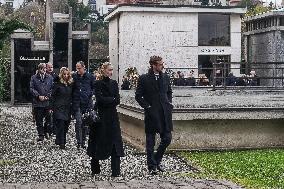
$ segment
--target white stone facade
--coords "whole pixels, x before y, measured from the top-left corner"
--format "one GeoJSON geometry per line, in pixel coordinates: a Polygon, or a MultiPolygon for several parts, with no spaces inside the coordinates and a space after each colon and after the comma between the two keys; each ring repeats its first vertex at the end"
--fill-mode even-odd
{"type": "MultiPolygon", "coordinates": [[[[199,8],[188,7],[178,8],[162,7],[158,8],[121,6],[116,9],[105,19],[110,21],[109,29],[110,39],[110,61],[116,69],[115,78],[120,80],[125,73],[125,70],[130,67],[137,67],[139,74],[145,73],[148,68],[149,57],[153,55],[158,55],[163,57],[166,67],[173,68],[198,68],[198,55],[229,55],[232,62],[241,62],[241,22],[240,15],[245,11],[242,9],[233,9],[199,8]],[[198,13],[208,11],[215,12],[222,11],[230,14],[231,42],[231,46],[198,46],[198,13]]],[[[239,70],[232,70],[235,75],[239,75],[239,70]]]]}

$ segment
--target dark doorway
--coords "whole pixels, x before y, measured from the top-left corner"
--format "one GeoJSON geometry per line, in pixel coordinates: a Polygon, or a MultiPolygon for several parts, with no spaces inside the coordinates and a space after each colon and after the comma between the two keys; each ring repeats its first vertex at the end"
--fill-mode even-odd
{"type": "Polygon", "coordinates": [[[69,24],[67,23],[54,23],[54,31],[53,36],[54,34],[53,49],[53,53],[54,53],[53,57],[53,61],[54,71],[58,73],[60,68],[63,67],[68,67],[68,32],[69,24]]]}
{"type": "Polygon", "coordinates": [[[31,39],[15,39],[14,42],[15,51],[14,62],[15,69],[14,71],[14,75],[15,81],[14,79],[15,93],[15,103],[28,103],[32,101],[32,97],[30,93],[29,87],[31,76],[35,74],[37,66],[40,63],[45,63],[49,61],[49,52],[47,51],[31,51],[31,39]]]}
{"type": "MultiPolygon", "coordinates": [[[[208,78],[210,83],[212,82],[213,72],[213,63],[223,63],[230,62],[230,56],[228,55],[199,55],[198,58],[198,74],[205,74],[207,78],[208,78]]],[[[226,64],[219,64],[221,65],[217,65],[217,69],[220,69],[221,73],[220,71],[221,74],[225,73],[226,75],[227,76],[230,72],[230,65],[226,64]]]]}
{"type": "Polygon", "coordinates": [[[88,62],[88,54],[89,40],[75,39],[73,40],[72,41],[72,53],[73,51],[72,58],[72,70],[76,71],[76,63],[79,61],[83,61],[85,63],[87,71],[89,67],[88,62]]]}

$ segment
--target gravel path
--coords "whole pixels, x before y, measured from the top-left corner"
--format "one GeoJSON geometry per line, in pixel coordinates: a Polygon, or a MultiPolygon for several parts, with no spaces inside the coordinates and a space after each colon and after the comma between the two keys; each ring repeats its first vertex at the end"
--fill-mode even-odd
{"type": "MultiPolygon", "coordinates": [[[[179,185],[181,179],[189,185],[189,183],[194,184],[202,182],[209,186],[214,185],[227,186],[223,188],[239,188],[232,183],[225,182],[226,184],[222,181],[196,180],[188,178],[182,178],[180,174],[193,171],[192,167],[175,155],[166,155],[165,160],[163,163],[167,168],[167,172],[156,176],[152,176],[148,175],[145,159],[145,155],[136,153],[136,150],[125,144],[126,157],[122,158],[122,176],[118,178],[110,178],[110,160],[102,161],[102,173],[96,177],[91,177],[89,158],[86,154],[85,150],[77,150],[75,143],[74,123],[72,121],[67,138],[68,143],[65,150],[60,150],[54,143],[54,137],[41,143],[36,143],[36,130],[31,115],[31,107],[14,107],[2,106],[2,111],[0,114],[5,115],[0,117],[0,160],[7,160],[5,164],[0,171],[0,188],[8,188],[8,183],[61,183],[65,183],[64,188],[70,183],[96,182],[108,184],[111,183],[125,183],[126,186],[131,188],[131,182],[154,183],[153,189],[155,184],[161,185],[162,183],[174,186],[179,185]]],[[[78,189],[86,185],[78,185],[78,189]]],[[[95,185],[89,188],[99,188],[95,185]]],[[[13,185],[12,188],[18,188],[13,185]]],[[[30,184],[28,188],[32,188],[30,184]]]]}

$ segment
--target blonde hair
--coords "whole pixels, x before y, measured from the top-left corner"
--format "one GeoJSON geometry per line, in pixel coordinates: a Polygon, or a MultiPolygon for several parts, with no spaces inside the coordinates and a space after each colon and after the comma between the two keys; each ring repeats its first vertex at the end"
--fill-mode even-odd
{"type": "Polygon", "coordinates": [[[59,74],[59,78],[60,82],[66,85],[70,85],[73,81],[70,70],[66,67],[62,67],[60,70],[59,74]],[[69,75],[67,82],[63,79],[63,75],[66,70],[68,73],[68,77],[69,75]]]}
{"type": "Polygon", "coordinates": [[[104,71],[110,66],[111,66],[111,63],[109,62],[105,62],[105,64],[104,62],[98,70],[98,73],[96,77],[96,80],[102,80],[104,75],[104,71]]]}

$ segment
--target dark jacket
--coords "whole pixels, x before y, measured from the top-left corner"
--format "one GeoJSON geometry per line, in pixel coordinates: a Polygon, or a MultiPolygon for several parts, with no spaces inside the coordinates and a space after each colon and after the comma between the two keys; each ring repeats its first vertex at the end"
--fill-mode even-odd
{"type": "Polygon", "coordinates": [[[40,74],[36,74],[32,76],[30,82],[30,91],[32,95],[33,99],[33,107],[49,107],[49,100],[41,101],[39,100],[39,96],[45,96],[49,98],[51,97],[51,95],[53,84],[53,79],[50,75],[46,74],[45,75],[43,79],[41,79],[40,74]]]}
{"type": "Polygon", "coordinates": [[[86,72],[83,76],[81,76],[77,73],[76,73],[72,75],[74,82],[73,86],[72,105],[74,111],[78,110],[80,108],[82,112],[84,112],[88,109],[91,109],[93,106],[92,96],[93,96],[94,85],[95,79],[93,75],[89,73],[86,72]]]}
{"type": "Polygon", "coordinates": [[[120,98],[119,94],[118,83],[114,80],[109,79],[111,78],[103,78],[103,80],[96,81],[95,87],[96,105],[100,119],[100,123],[95,123],[93,127],[91,126],[90,128],[89,143],[87,151],[88,155],[97,159],[102,160],[107,159],[111,154],[114,145],[118,156],[124,156],[123,146],[120,127],[118,115],[116,107],[120,102],[120,98]]]}
{"type": "Polygon", "coordinates": [[[130,90],[131,86],[131,85],[130,81],[126,80],[124,80],[121,86],[121,90],[130,90]]]}
{"type": "Polygon", "coordinates": [[[55,83],[60,81],[58,80],[60,80],[58,75],[54,72],[48,74],[51,75],[53,78],[53,82],[55,83]]]}
{"type": "Polygon", "coordinates": [[[64,121],[70,120],[71,114],[72,93],[72,85],[66,85],[60,82],[54,83],[54,86],[53,86],[51,102],[53,113],[55,119],[66,120],[64,121]]]}
{"type": "Polygon", "coordinates": [[[155,79],[154,71],[150,70],[149,73],[140,76],[139,78],[135,96],[136,100],[143,109],[144,107],[145,123],[145,133],[151,133],[155,132],[156,133],[169,132],[173,130],[172,117],[172,113],[173,105],[171,104],[172,100],[172,91],[170,83],[170,79],[169,76],[161,72],[158,80],[155,79]]]}

